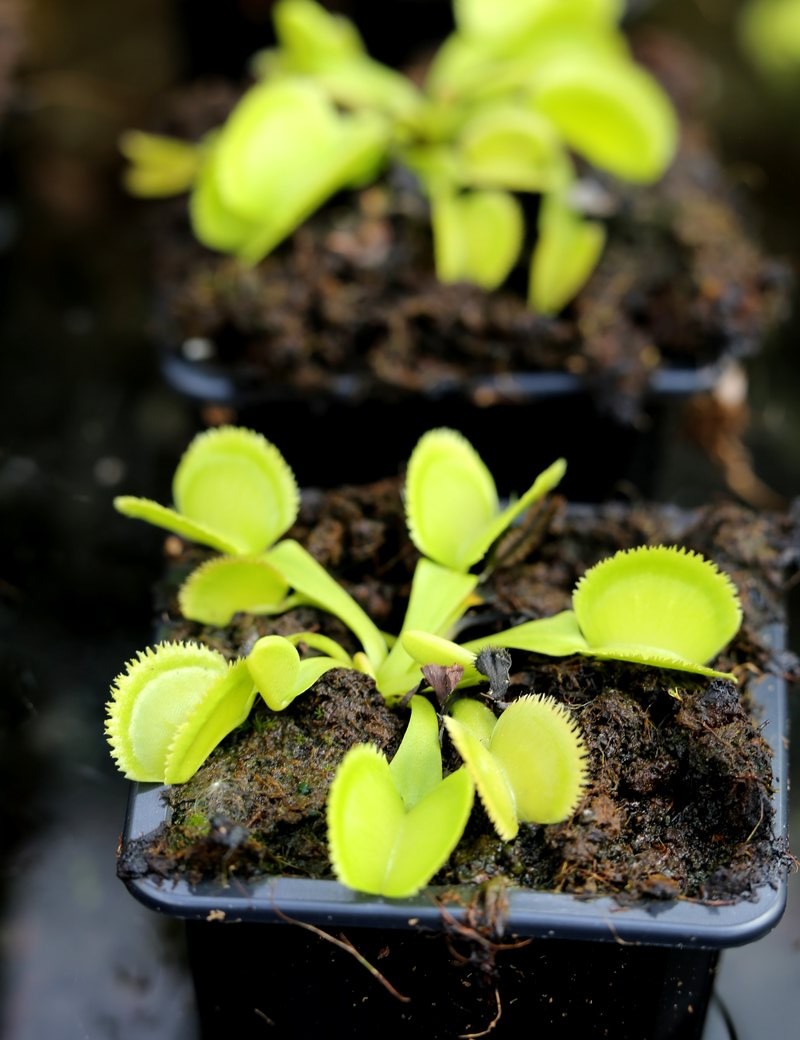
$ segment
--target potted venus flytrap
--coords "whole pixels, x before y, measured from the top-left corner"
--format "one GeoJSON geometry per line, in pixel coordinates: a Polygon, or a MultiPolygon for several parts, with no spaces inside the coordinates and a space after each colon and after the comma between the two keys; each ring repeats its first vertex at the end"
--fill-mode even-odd
{"type": "MultiPolygon", "coordinates": [[[[641,430],[658,419],[656,403],[714,387],[726,360],[759,348],[782,296],[773,269],[744,232],[722,173],[682,99],[675,100],[632,51],[618,0],[453,0],[454,30],[418,70],[399,71],[371,58],[353,22],[311,0],[277,0],[273,7],[274,45],[253,55],[246,84],[212,96],[203,112],[200,87],[162,114],[163,134],[131,130],[122,138],[127,188],[153,206],[158,335],[168,379],[200,402],[228,405],[242,422],[274,438],[294,439],[298,400],[313,403],[303,422],[317,417],[322,447],[334,428],[347,455],[357,448],[364,422],[381,421],[393,404],[403,416],[404,440],[395,435],[400,423],[382,423],[397,465],[429,423],[418,401],[435,402],[440,422],[461,429],[481,451],[493,437],[525,429],[528,407],[532,400],[575,459],[567,481],[599,473],[593,447],[570,444],[571,424],[557,421],[573,404],[614,450],[620,472],[658,445],[641,430]]],[[[334,451],[316,467],[297,459],[303,482],[320,486],[380,476],[361,452],[338,472],[334,451]]],[[[505,494],[513,488],[500,458],[495,475],[505,494]]]]}
{"type": "Polygon", "coordinates": [[[690,519],[676,511],[593,507],[572,517],[557,493],[567,462],[555,459],[520,497],[502,508],[491,472],[462,434],[440,427],[423,434],[409,457],[404,480],[300,495],[291,469],[272,443],[250,429],[223,427],[197,435],[175,470],[172,507],[125,495],[115,501],[119,511],[172,533],[157,642],[132,660],[113,683],[105,728],[116,763],[134,784],[118,869],[135,896],[157,910],[184,918],[206,1036],[271,1027],[281,1037],[340,1027],[355,1037],[420,1029],[432,1037],[516,1034],[532,1018],[543,1036],[563,1035],[564,1024],[633,1038],[701,1036],[719,948],[756,940],[779,920],[785,900],[785,695],[775,627],[781,608],[767,605],[789,560],[789,520],[749,517],[744,510],[690,519]],[[723,571],[693,544],[721,557],[740,542],[748,548],[723,571]]]}

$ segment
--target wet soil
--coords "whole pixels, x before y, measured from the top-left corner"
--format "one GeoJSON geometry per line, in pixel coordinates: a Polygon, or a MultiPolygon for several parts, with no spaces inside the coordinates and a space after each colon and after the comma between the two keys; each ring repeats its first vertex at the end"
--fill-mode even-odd
{"type": "MultiPolygon", "coordinates": [[[[792,859],[773,831],[771,751],[750,702],[751,684],[767,673],[797,679],[797,662],[790,654],[770,648],[762,636],[768,626],[784,623],[784,584],[800,557],[796,511],[764,514],[728,502],[688,512],[661,506],[611,504],[593,509],[568,506],[563,498],[555,497],[528,516],[522,530],[496,549],[494,568],[480,585],[482,603],[470,611],[461,632],[464,639],[567,608],[574,583],[588,566],[615,551],[641,544],[679,544],[711,558],[731,576],[740,591],[745,622],[717,664],[737,675],[737,683],[587,658],[554,659],[514,651],[509,697],[531,690],[553,696],[576,714],[588,748],[591,778],[573,818],[552,826],[523,825],[516,840],[500,842],[477,801],[465,837],[434,883],[497,881],[584,896],[613,895],[621,902],[683,898],[711,903],[746,899],[757,886],[777,879],[792,859]]],[[[328,877],[324,809],[328,786],[342,754],[356,742],[370,741],[392,756],[404,729],[406,710],[387,708],[368,677],[338,669],[327,674],[283,713],[273,714],[260,701],[246,724],[223,742],[191,781],[167,791],[173,817],[169,828],[123,851],[120,874],[147,874],[190,878],[283,874],[328,877]]],[[[345,585],[384,630],[399,631],[416,553],[406,538],[399,482],[391,480],[364,487],[308,494],[292,533],[345,585]]],[[[175,610],[175,583],[207,554],[171,538],[166,544],[168,571],[158,594],[158,638],[201,640],[231,656],[244,653],[259,635],[311,629],[328,632],[353,651],[352,637],[339,623],[308,607],[274,619],[239,615],[226,631],[183,621],[175,610]]],[[[445,739],[446,768],[459,763],[445,739]]]]}
{"type": "MultiPolygon", "coordinates": [[[[755,353],[786,310],[787,270],[762,251],[752,233],[744,204],[695,111],[704,87],[702,72],[670,39],[655,38],[641,43],[641,52],[671,92],[683,120],[679,156],[657,185],[630,188],[586,168],[582,172],[587,212],[606,222],[609,240],[598,269],[576,299],[552,320],[532,312],[525,304],[526,270],[521,264],[503,288],[490,294],[467,284],[443,286],[435,279],[427,204],[408,175],[395,168],[368,190],[337,196],[255,268],[201,248],[190,235],[184,198],[149,204],[153,230],[154,279],[159,309],[152,332],[169,354],[226,372],[240,394],[266,399],[309,394],[322,400],[353,395],[374,400],[419,394],[468,393],[482,406],[494,404],[500,395],[490,380],[500,375],[564,372],[580,377],[601,411],[626,424],[640,421],[654,372],[662,367],[697,368],[727,356],[740,357],[755,353]]],[[[199,82],[167,99],[155,122],[157,129],[193,139],[221,122],[241,88],[221,81],[199,82]]],[[[537,196],[525,197],[529,229],[535,229],[537,196]]],[[[529,257],[534,231],[521,256],[529,257]]]]}

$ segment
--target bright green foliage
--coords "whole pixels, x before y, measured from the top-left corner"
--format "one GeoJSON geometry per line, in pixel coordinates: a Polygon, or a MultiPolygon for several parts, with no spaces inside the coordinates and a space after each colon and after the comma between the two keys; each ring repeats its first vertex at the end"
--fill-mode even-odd
{"type": "Polygon", "coordinates": [[[298,597],[288,597],[288,584],[285,578],[262,557],[236,557],[215,557],[195,569],[179,590],[179,605],[182,615],[189,619],[220,626],[227,625],[238,611],[259,614],[283,613],[298,602],[298,597]]]}
{"type": "MultiPolygon", "coordinates": [[[[181,459],[173,479],[174,510],[136,497],[115,500],[121,511],[227,553],[200,566],[183,586],[178,600],[185,611],[209,624],[223,625],[238,611],[276,613],[303,602],[339,617],[362,647],[351,655],[327,635],[306,631],[261,637],[245,657],[233,662],[199,643],[164,643],[140,653],[112,685],[105,727],[113,758],[126,777],[143,782],[180,783],[190,778],[221,740],[246,719],[258,693],[272,711],[282,711],[330,669],[345,668],[368,674],[389,703],[396,704],[420,684],[420,666],[443,665],[451,669],[440,702],[448,732],[465,765],[443,779],[438,716],[428,699],[413,695],[409,727],[391,764],[374,746],[358,744],[345,756],[333,782],[327,811],[331,858],[337,877],[358,890],[400,899],[428,883],[450,856],[469,818],[475,786],[500,837],[511,840],[522,822],[546,824],[565,819],[574,811],[586,781],[585,748],[570,713],[549,698],[527,695],[515,699],[498,717],[484,703],[452,693],[455,687],[476,686],[488,676],[496,705],[503,702],[508,679],[479,652],[497,646],[556,656],[579,654],[729,678],[708,664],[734,636],[743,617],[738,595],[729,578],[701,556],[672,546],[643,547],[614,555],[587,570],[573,591],[572,609],[458,646],[447,637],[479,597],[480,577],[469,570],[483,561],[502,532],[561,479],[566,463],[558,459],[513,505],[501,510],[493,477],[472,446],[455,430],[435,429],[422,436],[408,462],[405,495],[408,532],[420,552],[399,637],[386,636],[338,582],[295,540],[282,537],[298,515],[298,491],[290,469],[275,447],[252,431],[226,427],[197,436],[181,459]]],[[[510,657],[493,655],[506,672],[510,657]]]]}
{"type": "Polygon", "coordinates": [[[556,486],[566,471],[566,461],[560,458],[538,476],[527,492],[504,509],[500,508],[495,482],[490,472],[470,443],[456,431],[441,428],[428,431],[418,441],[408,461],[405,496],[408,527],[413,542],[422,553],[436,561],[455,570],[466,570],[484,557],[492,545],[517,517],[556,486]]]}
{"type": "Polygon", "coordinates": [[[624,4],[619,0],[529,0],[524,3],[519,0],[454,0],[454,10],[458,27],[468,35],[478,37],[486,35],[498,37],[503,40],[550,25],[571,26],[575,24],[588,24],[599,28],[616,21],[622,16],[624,4]]]}
{"type": "Polygon", "coordinates": [[[162,197],[186,192],[190,189],[201,168],[203,157],[201,148],[188,142],[162,135],[151,134],[129,129],[121,137],[119,143],[120,150],[129,163],[124,173],[124,185],[131,194],[143,197],[162,197]]]}
{"type": "Polygon", "coordinates": [[[738,11],[736,29],[742,49],[756,68],[774,86],[795,91],[800,81],[800,4],[795,0],[747,0],[738,11]]]}
{"type": "Polygon", "coordinates": [[[280,636],[264,636],[256,642],[246,659],[247,668],[255,685],[269,707],[274,711],[282,711],[300,694],[306,691],[326,672],[334,668],[353,667],[352,663],[330,639],[325,642],[333,645],[335,656],[312,656],[301,659],[294,642],[306,641],[310,644],[313,640],[313,633],[300,633],[291,639],[280,636]]]}
{"type": "Polygon", "coordinates": [[[690,664],[709,662],[729,643],[740,627],[742,615],[738,594],[728,576],[698,554],[674,547],[656,546],[639,548],[619,553],[593,567],[580,579],[573,595],[573,607],[581,631],[594,652],[621,659],[644,660],[649,656],[679,659],[690,664]]]}
{"type": "Polygon", "coordinates": [[[191,199],[191,214],[196,235],[205,245],[226,252],[232,252],[253,263],[261,259],[336,192],[373,176],[382,158],[387,134],[386,122],[375,113],[341,114],[316,82],[292,80],[259,83],[249,90],[209,145],[209,157],[191,199]]]}
{"type": "Polygon", "coordinates": [[[594,269],[604,248],[606,234],[604,226],[599,222],[586,220],[559,195],[554,193],[543,200],[538,219],[538,239],[534,249],[530,271],[529,298],[531,304],[539,313],[556,314],[577,292],[594,269]]]}
{"type": "Polygon", "coordinates": [[[142,519],[191,540],[231,554],[247,555],[261,552],[289,528],[296,518],[299,501],[299,492],[292,472],[275,446],[254,431],[224,425],[197,435],[179,462],[172,484],[174,508],[167,508],[149,500],[127,496],[116,497],[114,507],[126,516],[142,519]]]}
{"type": "Polygon", "coordinates": [[[526,622],[486,638],[472,640],[459,647],[442,638],[417,631],[405,632],[402,644],[419,663],[465,664],[464,685],[469,684],[478,674],[474,666],[475,655],[486,646],[499,646],[553,656],[580,654],[601,659],[618,660],[733,680],[736,676],[713,669],[709,664],[730,641],[740,627],[742,615],[738,594],[731,580],[712,563],[699,555],[676,547],[654,546],[619,552],[591,568],[579,581],[573,594],[573,608],[550,617],[526,622]]]}
{"type": "MultiPolygon", "coordinates": [[[[400,635],[407,630],[419,628],[429,632],[449,632],[458,620],[466,613],[479,580],[477,576],[450,569],[423,557],[417,562],[400,635]]],[[[377,688],[389,702],[406,694],[419,680],[419,664],[409,655],[400,638],[394,641],[388,655],[374,671],[377,688]]]]}
{"type": "Polygon", "coordinates": [[[299,593],[309,602],[338,617],[357,635],[373,668],[378,668],[388,653],[388,648],[384,637],[361,607],[349,595],[301,545],[293,540],[287,539],[272,548],[265,558],[288,582],[299,593]]]}
{"type": "Polygon", "coordinates": [[[586,157],[590,162],[624,180],[647,183],[657,179],[671,160],[677,136],[677,124],[670,104],[661,90],[644,70],[627,61],[609,62],[589,67],[579,58],[568,57],[563,60],[553,60],[537,73],[533,101],[536,111],[549,118],[569,147],[586,157]]]}
{"type": "Polygon", "coordinates": [[[368,744],[357,744],[345,755],[331,786],[327,807],[329,853],[334,870],[341,883],[363,892],[394,898],[412,897],[444,865],[461,837],[473,804],[474,790],[469,774],[462,768],[443,779],[437,717],[431,703],[418,696],[411,699],[411,719],[400,747],[391,764],[378,749],[368,744]]]}
{"type": "MultiPolygon", "coordinates": [[[[525,234],[523,211],[515,195],[528,192],[566,200],[576,177],[571,157],[574,152],[601,170],[633,183],[656,181],[670,164],[677,145],[677,118],[665,93],[652,76],[635,62],[619,24],[624,5],[615,0],[454,0],[455,30],[442,42],[421,85],[369,57],[355,25],[312,0],[277,0],[273,9],[277,45],[254,56],[250,66],[256,80],[223,123],[196,146],[127,137],[122,143],[133,165],[126,178],[131,191],[148,195],[190,189],[190,213],[196,237],[207,246],[257,263],[339,191],[368,185],[396,165],[409,169],[430,201],[436,272],[442,282],[469,281],[489,291],[501,285],[520,261],[525,234]]],[[[544,313],[555,313],[579,291],[599,259],[604,239],[602,228],[574,212],[570,224],[537,231],[551,240],[534,254],[529,304],[544,313]]]]}
{"type": "Polygon", "coordinates": [[[245,720],[254,702],[256,691],[243,662],[229,665],[221,654],[202,646],[182,643],[164,643],[140,653],[115,680],[107,708],[106,732],[116,764],[127,778],[144,782],[182,783],[189,779],[222,739],[245,720]]]}
{"type": "MultiPolygon", "coordinates": [[[[290,469],[275,447],[254,432],[230,426],[199,435],[182,458],[173,481],[175,499],[182,511],[137,498],[121,497],[114,501],[119,510],[228,553],[206,562],[189,575],[179,590],[179,607],[186,618],[217,626],[228,624],[236,613],[277,614],[308,603],[336,616],[355,634],[363,649],[351,659],[339,647],[345,666],[372,674],[379,690],[390,703],[404,696],[419,680],[419,667],[399,639],[388,639],[343,587],[296,540],[285,538],[272,545],[272,539],[287,528],[297,514],[298,492],[290,469]]],[[[456,431],[440,429],[423,436],[411,456],[406,490],[407,520],[413,540],[423,554],[416,567],[400,635],[412,628],[436,635],[448,633],[469,608],[480,577],[466,571],[485,556],[496,539],[524,509],[555,487],[566,467],[561,459],[548,468],[519,501],[500,511],[494,479],[469,443],[456,431]]],[[[298,678],[290,683],[262,683],[261,690],[271,707],[287,704],[314,681],[305,679],[322,663],[315,657],[316,664],[302,664],[298,678]]],[[[294,659],[298,652],[274,647],[268,660],[294,659]]]]}
{"type": "Polygon", "coordinates": [[[520,822],[547,824],[563,821],[574,812],[586,781],[586,750],[576,723],[567,710],[552,698],[525,694],[512,702],[498,718],[485,704],[471,698],[460,698],[444,721],[449,734],[472,776],[484,806],[499,836],[506,841],[516,837],[520,822]]]}
{"type": "Polygon", "coordinates": [[[458,193],[450,187],[433,193],[431,203],[431,216],[434,233],[436,267],[439,280],[445,283],[471,281],[487,290],[494,289],[505,280],[517,259],[523,242],[524,223],[521,209],[516,199],[507,192],[484,190],[458,193]]]}

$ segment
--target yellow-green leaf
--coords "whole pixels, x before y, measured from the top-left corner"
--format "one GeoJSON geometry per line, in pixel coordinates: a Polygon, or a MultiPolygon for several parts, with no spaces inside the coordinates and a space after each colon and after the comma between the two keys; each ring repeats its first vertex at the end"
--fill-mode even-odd
{"type": "MultiPolygon", "coordinates": [[[[562,144],[551,122],[538,113],[505,102],[484,107],[463,126],[457,143],[461,175],[465,184],[512,191],[535,192],[549,191],[563,184],[568,174],[569,166],[562,144]]],[[[491,220],[493,215],[489,212],[486,219],[491,220]]]]}
{"type": "Polygon", "coordinates": [[[446,862],[460,838],[472,807],[474,789],[469,775],[461,768],[442,781],[407,813],[386,757],[372,745],[362,744],[352,748],[344,757],[331,786],[327,806],[329,853],[335,873],[342,883],[356,890],[392,898],[405,898],[416,894],[446,862]]]}
{"type": "Polygon", "coordinates": [[[183,193],[189,190],[195,181],[203,161],[203,148],[197,144],[168,136],[148,133],[132,129],[124,132],[119,138],[119,148],[129,163],[123,173],[123,184],[132,195],[149,198],[169,196],[183,193]]]}
{"type": "Polygon", "coordinates": [[[293,473],[276,446],[256,432],[238,427],[225,426],[207,430],[195,437],[180,461],[173,480],[173,494],[176,510],[189,519],[221,533],[243,554],[257,554],[275,542],[295,521],[299,504],[299,492],[293,473]]]}
{"type": "Polygon", "coordinates": [[[164,774],[164,781],[169,784],[183,783],[191,778],[222,739],[245,721],[253,705],[256,693],[253,683],[243,661],[237,661],[207,690],[205,695],[175,734],[167,750],[164,774]]]}
{"type": "Polygon", "coordinates": [[[632,61],[606,61],[594,63],[568,58],[552,60],[537,70],[534,99],[536,110],[551,119],[568,146],[597,166],[625,180],[645,183],[654,181],[662,175],[675,154],[678,137],[678,120],[670,99],[652,75],[632,61]]]}
{"type": "Polygon", "coordinates": [[[324,674],[331,669],[344,667],[340,659],[326,656],[313,656],[301,659],[296,648],[290,640],[282,636],[274,635],[261,637],[254,645],[246,659],[247,668],[255,686],[269,707],[274,711],[282,711],[298,696],[307,690],[324,674]]]}
{"type": "Polygon", "coordinates": [[[529,285],[529,303],[538,312],[547,315],[555,314],[574,298],[593,272],[603,251],[606,235],[603,225],[595,221],[587,221],[563,202],[556,194],[543,198],[539,219],[538,236],[531,262],[529,285]]]}
{"type": "Polygon", "coordinates": [[[520,822],[547,824],[563,821],[574,812],[586,782],[586,749],[578,727],[569,711],[552,698],[535,695],[523,695],[503,710],[494,728],[489,746],[490,753],[500,764],[513,792],[517,816],[520,822]]]}
{"type": "Polygon", "coordinates": [[[723,649],[740,628],[742,614],[738,594],[730,578],[702,556],[673,546],[646,546],[615,554],[590,568],[577,584],[573,597],[573,605],[578,622],[591,651],[621,650],[668,654],[697,665],[707,664],[723,649]]]}
{"type": "MultiPolygon", "coordinates": [[[[466,700],[456,702],[453,716],[446,716],[444,722],[448,733],[473,780],[484,808],[496,831],[503,840],[508,841],[515,837],[519,828],[514,793],[507,777],[496,758],[476,732],[458,716],[459,705],[466,705],[466,700]]],[[[492,714],[492,725],[496,722],[492,714]]]]}
{"type": "Polygon", "coordinates": [[[184,617],[210,625],[222,626],[228,624],[236,613],[268,614],[281,612],[288,608],[287,598],[288,586],[284,578],[261,557],[234,557],[224,556],[207,561],[192,572],[180,588],[178,598],[180,611],[184,617]]]}
{"type": "Polygon", "coordinates": [[[162,643],[138,654],[112,684],[105,729],[113,757],[125,777],[142,782],[177,782],[176,777],[186,780],[189,766],[197,767],[204,756],[232,729],[243,720],[252,704],[253,687],[240,684],[240,673],[232,669],[221,654],[204,646],[188,643],[162,643]],[[221,700],[231,693],[231,709],[217,713],[221,700]],[[191,748],[194,737],[199,741],[196,754],[191,748]]]}
{"type": "Polygon", "coordinates": [[[505,280],[519,256],[524,234],[524,221],[520,205],[512,195],[498,190],[475,190],[459,193],[448,188],[438,188],[432,193],[431,206],[436,271],[439,280],[446,283],[462,281],[471,282],[490,292],[505,280]]]}

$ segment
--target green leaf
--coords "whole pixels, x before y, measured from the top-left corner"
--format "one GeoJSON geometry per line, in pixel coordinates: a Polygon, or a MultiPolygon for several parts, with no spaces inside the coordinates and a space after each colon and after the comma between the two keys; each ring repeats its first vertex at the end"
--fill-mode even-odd
{"type": "Polygon", "coordinates": [[[587,221],[562,201],[559,195],[548,195],[543,200],[539,216],[538,236],[531,263],[529,287],[529,303],[540,314],[551,315],[558,313],[581,289],[596,267],[604,248],[606,235],[604,225],[594,221],[587,221]]]}
{"type": "MultiPolygon", "coordinates": [[[[518,832],[519,827],[513,790],[497,759],[474,731],[454,714],[453,718],[445,716],[444,723],[450,737],[474,782],[483,806],[497,833],[505,841],[512,840],[518,832]]],[[[466,701],[457,701],[454,711],[466,701]]]]}
{"type": "Polygon", "coordinates": [[[195,437],[180,460],[173,479],[174,510],[145,499],[121,495],[114,500],[115,509],[127,516],[138,518],[173,532],[186,539],[210,546],[222,552],[245,555],[259,553],[281,535],[295,521],[299,503],[299,492],[292,472],[275,446],[254,431],[233,427],[219,427],[204,432],[195,437]]]}
{"type": "Polygon", "coordinates": [[[671,546],[648,546],[617,553],[589,569],[577,584],[573,597],[573,605],[578,622],[591,652],[631,659],[632,651],[640,659],[670,655],[672,668],[680,660],[693,671],[712,660],[731,640],[740,627],[742,615],[738,594],[731,580],[710,561],[697,554],[671,546]]]}
{"type": "Polygon", "coordinates": [[[338,112],[319,84],[294,78],[259,83],[248,90],[215,136],[209,165],[200,181],[191,209],[195,232],[201,241],[212,248],[234,251],[251,264],[259,261],[336,192],[375,174],[387,148],[389,128],[385,119],[372,112],[346,114],[338,112]]]}
{"type": "Polygon", "coordinates": [[[266,555],[267,561],[279,571],[290,585],[310,602],[337,617],[352,630],[363,646],[373,671],[378,669],[388,653],[386,641],[371,619],[355,601],[300,544],[293,540],[286,539],[271,549],[266,555]]]}
{"type": "Polygon", "coordinates": [[[161,505],[151,500],[132,496],[116,496],[113,501],[114,507],[121,514],[129,518],[142,520],[150,524],[167,530],[186,540],[205,545],[224,553],[236,554],[239,550],[239,543],[199,523],[194,522],[172,509],[161,505]]]}
{"type": "Polygon", "coordinates": [[[610,24],[619,20],[624,9],[623,0],[534,0],[526,3],[519,0],[452,0],[457,28],[477,37],[513,37],[528,30],[540,30],[556,20],[564,25],[586,23],[600,25],[610,24]]]}
{"type": "Polygon", "coordinates": [[[451,569],[465,571],[484,557],[493,543],[514,520],[535,501],[550,491],[561,479],[566,467],[564,460],[558,460],[542,473],[519,500],[501,512],[494,478],[471,444],[458,432],[443,427],[426,432],[416,444],[408,463],[405,487],[407,521],[410,537],[421,553],[451,569]]]}
{"type": "Polygon", "coordinates": [[[164,774],[164,781],[169,784],[183,783],[192,777],[210,754],[223,738],[243,723],[249,714],[255,699],[255,687],[244,662],[238,661],[230,666],[226,674],[210,687],[196,708],[177,731],[167,751],[164,774]]]}
{"type": "Polygon", "coordinates": [[[276,447],[260,434],[243,428],[222,426],[204,432],[196,436],[180,460],[173,481],[173,497],[177,511],[189,519],[221,532],[237,546],[239,554],[257,554],[275,542],[295,521],[299,505],[299,493],[293,473],[276,447]]]}
{"type": "Polygon", "coordinates": [[[524,694],[505,709],[498,720],[486,706],[470,698],[460,698],[454,706],[452,718],[445,718],[445,726],[474,781],[482,802],[499,836],[507,842],[517,835],[520,822],[546,824],[559,822],[573,814],[586,782],[586,750],[576,723],[568,711],[551,697],[524,694]]]}
{"type": "Polygon", "coordinates": [[[236,613],[265,614],[281,613],[293,606],[293,601],[287,598],[288,586],[284,578],[261,557],[232,557],[226,556],[209,560],[194,570],[180,588],[178,598],[181,614],[186,618],[210,625],[223,626],[228,624],[236,613]]]}
{"type": "Polygon", "coordinates": [[[317,72],[315,78],[332,100],[346,108],[359,109],[372,109],[399,119],[413,119],[423,103],[421,94],[408,78],[396,71],[366,57],[331,66],[317,72]]]}
{"type": "Polygon", "coordinates": [[[769,79],[772,85],[796,90],[800,68],[800,7],[795,0],[745,0],[736,17],[736,30],[738,39],[743,51],[758,70],[769,79]]]}
{"type": "Polygon", "coordinates": [[[727,673],[693,661],[667,650],[656,647],[642,647],[625,644],[609,644],[611,645],[580,651],[586,655],[601,660],[615,660],[684,672],[710,677],[736,681],[735,673],[727,673]]]}
{"type": "Polygon", "coordinates": [[[410,656],[422,666],[430,664],[442,665],[446,667],[455,664],[462,665],[464,672],[457,686],[461,687],[479,684],[485,680],[475,667],[476,654],[454,642],[441,636],[437,636],[421,630],[409,629],[402,634],[400,641],[410,656]]]}
{"type": "Polygon", "coordinates": [[[219,155],[216,147],[210,147],[206,160],[199,172],[188,203],[191,226],[198,241],[207,247],[225,253],[236,254],[243,250],[253,233],[253,220],[236,212],[230,204],[224,199],[220,189],[220,180],[218,171],[219,155]]]}
{"type": "Polygon", "coordinates": [[[480,650],[489,647],[496,646],[559,657],[588,651],[588,644],[579,627],[575,613],[570,609],[549,617],[532,620],[488,636],[468,641],[463,648],[467,653],[477,654],[480,650]]]}
{"type": "Polygon", "coordinates": [[[353,668],[353,660],[340,644],[319,632],[304,631],[291,634],[285,637],[295,646],[304,644],[310,648],[318,651],[322,654],[340,662],[343,667],[353,668]]]}
{"type": "Polygon", "coordinates": [[[566,472],[567,464],[565,459],[559,458],[538,475],[528,490],[519,498],[514,500],[489,523],[480,537],[479,546],[482,550],[480,559],[484,557],[494,543],[511,524],[536,502],[543,498],[559,484],[566,472]]]}
{"type": "Polygon", "coordinates": [[[437,188],[432,194],[431,200],[436,272],[440,281],[447,283],[468,281],[490,291],[505,281],[519,254],[524,236],[524,222],[519,202],[504,191],[480,190],[458,193],[448,188],[437,188]]]}
{"type": "Polygon", "coordinates": [[[229,665],[221,654],[204,646],[188,643],[161,643],[138,654],[112,684],[105,729],[112,755],[123,774],[130,779],[142,782],[180,782],[190,775],[219,741],[244,720],[252,705],[255,692],[252,684],[243,683],[240,669],[229,665]]]}
{"type": "Polygon", "coordinates": [[[394,783],[402,798],[405,809],[410,810],[433,790],[442,781],[442,766],[438,717],[430,701],[416,694],[410,701],[411,716],[401,743],[391,762],[390,767],[394,783]]]}
{"type": "Polygon", "coordinates": [[[500,509],[496,485],[490,472],[468,440],[455,430],[439,428],[427,431],[417,442],[408,461],[405,483],[405,500],[407,524],[411,539],[420,552],[431,559],[454,570],[465,571],[483,556],[480,538],[500,509]]]}
{"type": "Polygon", "coordinates": [[[488,749],[497,719],[495,713],[485,702],[472,697],[464,696],[457,699],[453,705],[451,717],[467,728],[479,741],[484,747],[488,749]]]}
{"type": "Polygon", "coordinates": [[[306,78],[321,86],[329,98],[345,108],[374,109],[399,116],[413,112],[421,103],[421,95],[408,77],[370,57],[354,23],[341,15],[334,15],[310,0],[281,0],[274,7],[275,32],[279,47],[265,50],[256,54],[249,63],[253,75],[260,79],[306,78]]]}
{"type": "Polygon", "coordinates": [[[331,669],[345,667],[339,657],[314,656],[302,659],[292,642],[283,636],[262,636],[254,645],[246,659],[247,668],[255,686],[270,709],[277,712],[283,710],[298,696],[307,690],[324,674],[331,669]]]}
{"type": "Polygon", "coordinates": [[[631,61],[607,61],[589,64],[585,61],[568,58],[553,60],[537,69],[534,98],[536,110],[551,119],[568,146],[597,166],[625,180],[640,183],[653,182],[661,176],[674,157],[678,139],[678,120],[669,98],[657,82],[648,72],[631,61]]]}
{"type": "Polygon", "coordinates": [[[334,871],[342,883],[355,890],[392,898],[407,898],[418,892],[445,863],[461,837],[472,807],[474,789],[469,775],[462,768],[450,774],[407,813],[386,757],[376,748],[362,743],[352,748],[344,757],[331,786],[327,808],[329,851],[334,871]]]}
{"type": "Polygon", "coordinates": [[[520,822],[551,824],[566,819],[574,812],[586,783],[586,749],[577,724],[568,710],[552,698],[538,695],[522,695],[505,709],[496,723],[489,745],[490,752],[500,764],[514,794],[517,816],[520,822]]]}
{"type": "MultiPolygon", "coordinates": [[[[464,574],[438,565],[423,557],[416,566],[400,636],[408,629],[418,629],[435,634],[445,634],[465,612],[478,581],[477,576],[464,574]]],[[[388,699],[404,694],[420,681],[419,666],[408,653],[402,642],[402,638],[398,638],[376,673],[376,683],[380,692],[388,699]]]]}
{"type": "Polygon", "coordinates": [[[312,72],[322,67],[364,54],[364,46],[356,26],[347,17],[332,14],[312,0],[277,0],[273,7],[272,15],[276,38],[281,48],[288,52],[296,64],[297,71],[312,72]]]}
{"type": "Polygon", "coordinates": [[[130,164],[123,173],[124,187],[133,195],[145,198],[154,198],[181,194],[189,190],[197,177],[203,161],[203,148],[197,144],[167,136],[147,133],[135,130],[127,130],[119,138],[119,149],[130,164]]]}
{"type": "MultiPolygon", "coordinates": [[[[463,125],[457,144],[463,183],[486,188],[498,188],[512,191],[535,192],[549,191],[563,184],[568,175],[569,165],[560,140],[550,121],[535,112],[505,102],[478,109],[476,115],[463,125]]],[[[493,216],[489,213],[486,218],[489,222],[493,216]]]]}

